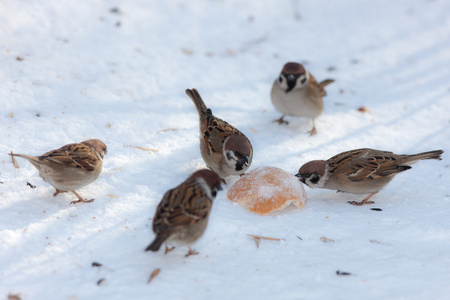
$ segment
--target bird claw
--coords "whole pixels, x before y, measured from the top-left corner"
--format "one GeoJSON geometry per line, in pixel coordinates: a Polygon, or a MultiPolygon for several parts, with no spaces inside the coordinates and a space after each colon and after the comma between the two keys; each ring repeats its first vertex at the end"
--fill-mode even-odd
{"type": "Polygon", "coordinates": [[[57,189],[56,190],[56,191],[53,195],[54,197],[58,195],[60,193],[65,193],[68,191],[64,191],[57,189]]]}
{"type": "Polygon", "coordinates": [[[374,201],[366,201],[364,200],[360,202],[356,201],[349,201],[346,203],[352,204],[350,205],[361,206],[367,204],[374,204],[374,201]]]}
{"type": "Polygon", "coordinates": [[[374,201],[369,201],[370,198],[374,196],[374,195],[378,193],[378,191],[374,192],[373,192],[367,197],[362,201],[361,202],[353,201],[349,201],[346,203],[352,204],[350,205],[361,206],[367,204],[374,204],[374,201]]]}
{"type": "Polygon", "coordinates": [[[70,205],[80,203],[89,203],[94,201],[94,199],[87,200],[85,199],[81,199],[77,200],[70,202],[70,205]]]}
{"type": "Polygon", "coordinates": [[[311,135],[309,136],[313,136],[317,134],[317,131],[315,127],[314,127],[309,131],[307,132],[311,135]]]}
{"type": "Polygon", "coordinates": [[[285,115],[284,115],[278,119],[277,119],[272,122],[276,122],[281,125],[281,124],[285,124],[288,125],[289,123],[289,122],[284,120],[285,115]]]}
{"type": "Polygon", "coordinates": [[[170,249],[165,243],[165,254],[167,254],[169,252],[173,251],[175,248],[173,245],[170,249]]]}
{"type": "Polygon", "coordinates": [[[188,252],[185,256],[186,257],[193,255],[197,255],[200,253],[198,252],[197,251],[192,249],[189,247],[189,251],[188,252]]]}

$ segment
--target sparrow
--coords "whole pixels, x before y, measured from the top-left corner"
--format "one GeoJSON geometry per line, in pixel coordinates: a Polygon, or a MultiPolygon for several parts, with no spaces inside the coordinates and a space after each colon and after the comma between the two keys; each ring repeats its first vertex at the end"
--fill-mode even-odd
{"type": "Polygon", "coordinates": [[[411,169],[411,165],[420,160],[429,159],[441,160],[442,150],[437,150],[421,153],[409,155],[401,155],[386,151],[363,148],[344,152],[336,155],[327,160],[317,160],[311,161],[303,165],[295,176],[303,183],[312,188],[322,188],[357,194],[371,193],[362,202],[350,201],[348,203],[355,205],[373,204],[375,202],[369,200],[393,179],[395,175],[404,171],[411,169]]]}
{"type": "Polygon", "coordinates": [[[253,153],[252,145],[246,136],[236,128],[225,121],[218,118],[213,115],[211,109],[207,108],[199,93],[196,89],[187,89],[186,94],[191,98],[195,105],[199,115],[200,127],[200,148],[203,159],[208,167],[216,172],[221,178],[225,178],[231,175],[242,175],[249,167],[252,161],[253,153]]]}
{"type": "MultiPolygon", "coordinates": [[[[216,197],[217,191],[221,190],[221,178],[214,171],[207,169],[201,169],[192,174],[188,179],[176,187],[166,192],[156,210],[153,220],[153,230],[156,236],[152,243],[147,247],[145,251],[158,251],[163,242],[173,241],[188,245],[189,251],[186,256],[198,254],[196,251],[191,249],[190,245],[202,236],[206,228],[211,210],[213,201],[216,197]]],[[[174,248],[169,249],[166,244],[166,254],[174,248]]]]}
{"type": "Polygon", "coordinates": [[[324,108],[324,104],[322,99],[326,94],[324,87],[335,81],[330,78],[318,83],[314,77],[306,70],[302,64],[292,62],[288,62],[284,66],[279,76],[273,83],[271,93],[271,101],[275,108],[283,114],[280,119],[273,121],[282,124],[289,124],[284,119],[285,115],[300,117],[312,118],[313,128],[309,131],[310,135],[315,135],[317,132],[315,125],[315,120],[322,112],[324,108]]]}
{"type": "Polygon", "coordinates": [[[77,196],[78,200],[69,203],[74,204],[82,202],[91,202],[95,199],[88,200],[81,197],[75,190],[83,187],[95,181],[101,173],[102,169],[103,158],[107,151],[106,145],[101,141],[97,139],[91,139],[78,143],[74,143],[65,145],[60,148],[50,151],[40,156],[33,156],[21,154],[10,154],[10,155],[24,158],[28,160],[39,172],[40,177],[51,185],[56,189],[54,196],[64,192],[71,192],[77,196]]]}

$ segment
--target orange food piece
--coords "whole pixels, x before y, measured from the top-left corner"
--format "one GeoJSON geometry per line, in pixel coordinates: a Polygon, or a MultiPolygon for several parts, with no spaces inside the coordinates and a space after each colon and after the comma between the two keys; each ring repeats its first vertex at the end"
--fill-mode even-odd
{"type": "Polygon", "coordinates": [[[251,211],[261,215],[265,215],[277,210],[281,210],[292,203],[298,207],[303,207],[306,203],[306,194],[302,185],[294,175],[278,168],[272,167],[260,167],[246,174],[231,186],[227,194],[228,199],[238,203],[250,209],[251,211]]]}

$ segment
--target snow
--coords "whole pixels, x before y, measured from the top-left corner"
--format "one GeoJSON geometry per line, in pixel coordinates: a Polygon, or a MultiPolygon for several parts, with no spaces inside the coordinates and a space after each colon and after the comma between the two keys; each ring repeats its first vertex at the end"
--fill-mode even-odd
{"type": "Polygon", "coordinates": [[[277,1],[116,1],[88,0],[68,1],[8,0],[0,2],[0,108],[0,165],[0,298],[18,294],[22,299],[408,299],[450,299],[449,153],[450,149],[450,2],[442,0],[316,1],[281,0],[277,1]],[[355,207],[346,203],[350,200],[361,200],[361,195],[339,194],[329,190],[306,190],[309,199],[303,210],[291,207],[267,216],[254,215],[226,198],[227,186],[216,198],[206,234],[193,246],[201,254],[185,258],[186,247],[178,247],[169,254],[143,252],[152,239],[151,221],[156,207],[164,193],[204,166],[199,149],[197,112],[184,90],[196,87],[214,113],[243,131],[251,141],[255,152],[251,169],[271,165],[295,174],[303,163],[315,159],[326,159],[342,151],[364,147],[407,153],[444,149],[443,161],[422,161],[398,176],[374,198],[375,205],[355,207]],[[43,181],[31,164],[18,158],[20,169],[15,170],[7,153],[41,154],[63,145],[91,138],[102,139],[108,147],[103,173],[97,181],[78,191],[83,196],[96,198],[91,204],[68,205],[75,198],[67,193],[53,197],[53,188],[43,181]],[[319,81],[330,77],[337,81],[328,86],[324,112],[316,121],[318,135],[309,138],[310,120],[290,117],[288,127],[271,122],[281,115],[272,107],[269,95],[272,82],[288,60],[302,62],[319,81]],[[258,249],[249,234],[284,239],[279,241],[262,240],[258,249]],[[148,284],[147,279],[157,267],[162,271],[148,284]],[[368,107],[369,113],[358,112],[358,107],[368,107]],[[92,267],[93,262],[101,263],[102,267],[92,267]],[[352,275],[336,275],[338,270],[352,275]],[[334,240],[325,243],[321,236],[334,240]]]}

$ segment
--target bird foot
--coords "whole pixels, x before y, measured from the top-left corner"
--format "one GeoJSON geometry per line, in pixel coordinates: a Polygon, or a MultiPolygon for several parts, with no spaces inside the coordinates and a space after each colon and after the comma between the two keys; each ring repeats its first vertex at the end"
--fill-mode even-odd
{"type": "Polygon", "coordinates": [[[288,125],[289,123],[289,122],[284,120],[284,116],[282,116],[282,117],[273,121],[274,122],[276,122],[281,125],[284,124],[288,125]]]}
{"type": "Polygon", "coordinates": [[[56,188],[56,192],[52,195],[55,196],[56,196],[60,193],[65,193],[68,191],[64,191],[57,189],[56,188]]]}
{"type": "Polygon", "coordinates": [[[188,252],[185,256],[186,257],[193,255],[197,255],[200,253],[198,252],[197,251],[192,249],[189,247],[189,251],[188,252]]]}
{"type": "Polygon", "coordinates": [[[165,245],[165,254],[166,254],[174,250],[176,248],[173,246],[169,248],[166,243],[165,245]]]}
{"type": "Polygon", "coordinates": [[[317,134],[317,131],[315,127],[314,127],[309,131],[307,132],[311,135],[309,136],[313,136],[317,134]]]}
{"type": "Polygon", "coordinates": [[[361,206],[367,204],[374,204],[374,201],[369,201],[370,198],[374,196],[374,195],[378,193],[378,191],[372,193],[362,201],[360,202],[354,201],[350,201],[346,202],[352,205],[359,206],[361,206]]]}
{"type": "Polygon", "coordinates": [[[352,204],[350,205],[361,206],[367,204],[372,204],[375,202],[373,201],[366,201],[364,200],[360,202],[356,201],[349,201],[346,203],[352,204]]]}
{"type": "Polygon", "coordinates": [[[74,201],[70,202],[70,206],[71,204],[84,203],[89,203],[94,201],[94,199],[86,200],[88,199],[81,199],[74,201]]]}

